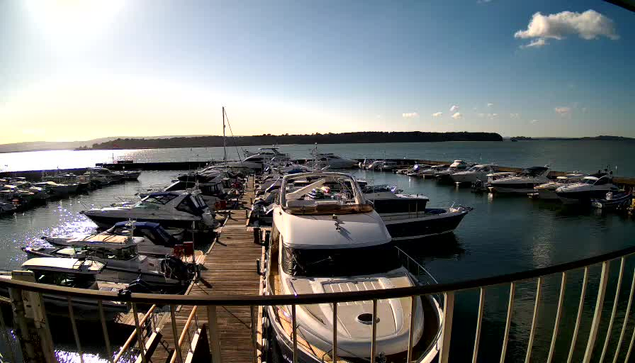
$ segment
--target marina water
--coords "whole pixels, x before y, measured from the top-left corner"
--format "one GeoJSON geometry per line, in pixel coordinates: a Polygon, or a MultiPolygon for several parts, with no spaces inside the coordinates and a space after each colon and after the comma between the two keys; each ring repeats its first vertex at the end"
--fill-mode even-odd
{"type": "MultiPolygon", "coordinates": [[[[420,193],[429,196],[431,207],[459,204],[475,208],[461,224],[454,234],[403,244],[404,249],[419,260],[442,283],[503,274],[542,267],[597,255],[633,245],[635,233],[635,220],[616,214],[602,214],[592,210],[526,198],[472,193],[470,189],[389,173],[357,171],[353,173],[371,184],[393,184],[409,193],[420,193]]],[[[614,141],[529,141],[516,143],[462,142],[440,143],[320,145],[320,151],[331,152],[350,158],[419,158],[433,160],[462,159],[473,162],[491,162],[507,166],[526,166],[550,164],[554,170],[592,172],[609,165],[620,176],[635,176],[635,166],[630,159],[635,153],[635,143],[614,141]]],[[[78,212],[93,206],[102,206],[125,199],[134,199],[137,192],[169,183],[180,171],[147,171],[135,182],[111,186],[90,193],[58,201],[15,215],[0,218],[0,269],[16,269],[27,258],[19,247],[44,244],[40,237],[44,235],[88,232],[95,226],[78,212]]],[[[222,157],[222,148],[198,149],[123,150],[113,151],[54,151],[0,154],[0,166],[8,170],[48,169],[93,166],[97,162],[108,162],[115,158],[133,159],[137,162],[203,160],[222,157]]],[[[486,290],[485,311],[479,361],[489,362],[498,360],[508,300],[508,285],[486,290]]],[[[528,281],[517,286],[515,306],[507,361],[517,361],[523,359],[531,323],[536,281],[528,281]]],[[[478,305],[478,292],[458,294],[452,343],[452,356],[459,361],[470,360],[478,305]]],[[[545,280],[538,324],[538,338],[534,350],[534,361],[543,361],[546,357],[557,304],[560,275],[545,280]]],[[[576,314],[582,276],[580,271],[569,275],[561,332],[556,351],[556,362],[566,359],[576,314]]],[[[588,323],[593,312],[600,269],[592,269],[584,313],[588,323]]],[[[609,314],[613,303],[618,264],[613,263],[611,273],[611,280],[604,307],[605,314],[609,314]]],[[[282,151],[296,157],[309,157],[311,145],[280,146],[282,151]]],[[[85,351],[102,354],[98,336],[96,342],[86,342],[85,351]]],[[[628,298],[629,286],[623,286],[620,298],[623,310],[628,298]]],[[[583,347],[589,326],[582,325],[579,346],[583,347]]],[[[630,281],[634,266],[626,266],[624,280],[630,281]]],[[[72,349],[69,344],[68,361],[73,361],[72,349]]],[[[235,158],[238,150],[232,147],[230,157],[235,158]]],[[[607,330],[604,324],[600,329],[602,337],[607,330]]],[[[613,344],[617,343],[614,331],[613,344]]]]}

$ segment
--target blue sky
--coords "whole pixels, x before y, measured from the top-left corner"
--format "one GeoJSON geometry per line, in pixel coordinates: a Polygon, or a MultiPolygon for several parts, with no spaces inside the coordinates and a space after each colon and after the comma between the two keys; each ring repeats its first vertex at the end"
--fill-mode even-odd
{"type": "Polygon", "coordinates": [[[635,50],[635,14],[602,1],[526,1],[492,0],[387,2],[383,1],[198,1],[50,0],[47,6],[36,0],[0,2],[0,122],[7,131],[0,134],[0,142],[78,140],[109,136],[131,136],[221,134],[220,106],[227,106],[234,134],[337,132],[375,130],[402,131],[493,131],[508,136],[586,136],[609,134],[635,137],[633,94],[635,75],[632,67],[635,50]],[[543,15],[530,27],[532,16],[539,11],[543,15]]]}

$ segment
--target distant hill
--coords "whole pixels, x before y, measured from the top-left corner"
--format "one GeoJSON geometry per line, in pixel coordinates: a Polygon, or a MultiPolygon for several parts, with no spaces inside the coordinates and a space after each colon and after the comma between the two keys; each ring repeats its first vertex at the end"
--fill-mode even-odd
{"type": "MultiPolygon", "coordinates": [[[[496,133],[467,132],[432,133],[428,132],[351,132],[353,133],[323,134],[317,133],[309,135],[276,135],[268,134],[253,136],[243,136],[227,137],[227,145],[247,146],[281,144],[315,144],[370,143],[432,142],[455,141],[503,141],[502,136],[496,133]]],[[[142,138],[121,138],[92,145],[92,149],[128,149],[202,147],[216,147],[223,146],[223,136],[199,136],[197,137],[178,137],[157,139],[153,138],[148,139],[142,138]]]]}
{"type": "Polygon", "coordinates": [[[30,142],[16,143],[0,145],[0,153],[17,152],[37,151],[48,150],[70,150],[84,147],[88,147],[96,143],[107,142],[116,138],[111,137],[103,138],[86,141],[62,142],[46,142],[42,141],[38,142],[30,142]]]}
{"type": "Polygon", "coordinates": [[[564,141],[587,140],[614,141],[635,141],[635,138],[626,137],[605,135],[600,135],[593,137],[531,137],[519,136],[511,137],[510,140],[523,141],[539,140],[556,141],[564,141]]]}

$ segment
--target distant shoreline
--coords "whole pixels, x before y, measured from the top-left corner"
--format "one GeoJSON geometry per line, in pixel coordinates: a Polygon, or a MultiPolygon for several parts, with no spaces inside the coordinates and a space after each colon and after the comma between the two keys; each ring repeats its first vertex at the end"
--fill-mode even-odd
{"type": "Polygon", "coordinates": [[[273,135],[269,134],[249,136],[225,137],[219,136],[181,137],[154,139],[132,138],[123,138],[94,144],[90,147],[79,148],[78,150],[106,150],[129,149],[172,148],[222,147],[225,142],[227,146],[233,146],[286,145],[290,144],[301,145],[324,144],[344,144],[430,142],[463,141],[503,141],[502,136],[496,133],[474,132],[453,132],[443,133],[421,132],[353,132],[355,133],[322,134],[318,133],[309,135],[273,135]]]}
{"type": "Polygon", "coordinates": [[[635,138],[617,136],[601,135],[600,136],[590,137],[533,137],[517,136],[506,138],[512,141],[635,141],[635,138]]]}

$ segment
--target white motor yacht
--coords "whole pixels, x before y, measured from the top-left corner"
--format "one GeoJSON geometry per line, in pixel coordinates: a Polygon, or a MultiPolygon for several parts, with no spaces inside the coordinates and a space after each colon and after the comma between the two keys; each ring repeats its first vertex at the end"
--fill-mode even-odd
{"type": "MultiPolygon", "coordinates": [[[[391,245],[391,238],[381,218],[366,201],[356,182],[347,174],[322,172],[284,176],[279,201],[274,208],[272,237],[266,267],[267,294],[295,295],[329,293],[347,291],[367,291],[415,286],[417,281],[399,261],[396,248],[391,245]],[[296,187],[293,179],[303,179],[300,187],[296,187]]],[[[415,298],[399,298],[378,301],[377,316],[373,316],[372,301],[338,304],[337,335],[338,361],[370,361],[372,325],[376,321],[376,355],[388,363],[404,357],[410,336],[414,344],[413,362],[430,362],[435,359],[442,344],[439,338],[442,315],[438,301],[434,297],[424,296],[415,298]],[[411,321],[415,322],[410,333],[411,321]]],[[[293,361],[292,323],[297,325],[297,362],[329,362],[333,341],[333,304],[317,304],[296,306],[296,321],[291,321],[291,306],[272,306],[267,309],[267,318],[285,361],[293,361]]]]}
{"type": "Polygon", "coordinates": [[[60,258],[89,259],[106,264],[97,279],[101,280],[124,283],[130,283],[139,280],[151,287],[152,291],[156,292],[161,290],[178,292],[186,286],[193,277],[195,269],[191,268],[179,259],[168,257],[157,258],[138,254],[136,242],[125,236],[112,236],[108,238],[75,241],[72,246],[47,248],[47,247],[22,247],[28,258],[53,257],[60,258]]]}
{"type": "Polygon", "coordinates": [[[277,147],[265,147],[259,149],[258,153],[250,153],[246,158],[241,161],[230,162],[226,163],[226,166],[231,167],[237,167],[246,168],[254,170],[262,170],[267,164],[286,162],[291,161],[288,154],[281,153],[277,147]]]}
{"type": "Polygon", "coordinates": [[[174,246],[180,243],[178,239],[171,234],[158,223],[130,221],[128,222],[119,222],[107,230],[102,232],[85,235],[73,236],[45,236],[41,238],[54,246],[83,246],[92,243],[101,243],[104,241],[123,241],[128,240],[135,244],[139,254],[151,256],[164,257],[173,253],[174,246]]]}
{"type": "Polygon", "coordinates": [[[555,191],[560,187],[570,184],[579,182],[584,176],[583,174],[573,174],[568,174],[564,176],[558,176],[555,181],[550,181],[546,183],[538,185],[534,189],[534,193],[529,195],[536,198],[546,200],[558,200],[558,197],[555,191]]]}
{"type": "Polygon", "coordinates": [[[64,198],[76,193],[80,185],[76,183],[72,184],[62,184],[51,181],[40,182],[34,183],[35,186],[42,188],[47,191],[50,196],[56,198],[64,198]]]}
{"type": "Polygon", "coordinates": [[[330,169],[349,169],[353,168],[358,165],[358,161],[344,158],[340,156],[336,155],[332,153],[314,153],[314,159],[320,167],[327,167],[330,169]]]}
{"type": "Polygon", "coordinates": [[[150,194],[135,204],[86,210],[81,212],[102,228],[108,228],[119,222],[132,220],[154,222],[161,224],[164,228],[205,229],[215,227],[215,221],[208,207],[199,194],[188,192],[157,192],[150,194]]]}
{"type": "Polygon", "coordinates": [[[543,167],[537,166],[535,167],[531,167],[524,170],[516,176],[507,177],[494,180],[490,183],[489,190],[498,193],[505,193],[522,194],[526,195],[534,191],[534,187],[538,185],[543,184],[549,181],[547,177],[549,171],[549,167],[543,167]]]}
{"type": "Polygon", "coordinates": [[[452,164],[447,168],[443,170],[438,171],[434,176],[440,180],[447,181],[451,180],[451,175],[455,173],[467,170],[469,166],[469,164],[462,160],[454,160],[452,164]]]}
{"type": "MultiPolygon", "coordinates": [[[[97,261],[66,258],[33,258],[23,263],[20,270],[0,272],[0,279],[25,281],[67,287],[104,291],[119,291],[129,288],[129,284],[120,284],[109,282],[97,282],[97,278],[103,270],[106,265],[97,261]]],[[[128,312],[128,306],[122,302],[81,298],[74,297],[72,301],[75,318],[83,320],[100,320],[100,302],[106,319],[111,321],[117,314],[128,312]]],[[[42,297],[47,314],[68,316],[69,310],[67,297],[60,295],[43,293],[42,297]]],[[[0,293],[6,297],[10,296],[7,288],[1,288],[0,293]]]]}
{"type": "Polygon", "coordinates": [[[496,166],[489,164],[478,164],[464,171],[459,171],[454,173],[450,175],[451,179],[456,183],[475,183],[478,179],[482,182],[487,182],[487,175],[493,173],[497,172],[496,166]]]}
{"type": "Polygon", "coordinates": [[[566,204],[575,204],[577,203],[590,204],[591,199],[600,199],[604,198],[608,192],[618,192],[619,190],[612,182],[611,178],[605,175],[599,178],[594,176],[587,176],[583,178],[581,182],[563,186],[556,189],[556,194],[561,201],[566,204]]]}

